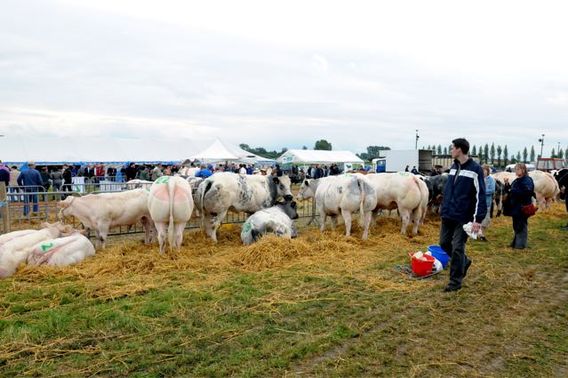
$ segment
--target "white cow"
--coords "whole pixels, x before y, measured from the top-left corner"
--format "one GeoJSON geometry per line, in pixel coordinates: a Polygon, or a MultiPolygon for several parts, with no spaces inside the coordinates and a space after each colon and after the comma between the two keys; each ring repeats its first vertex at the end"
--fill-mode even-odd
{"type": "Polygon", "coordinates": [[[246,220],[242,227],[241,235],[241,239],[245,245],[249,245],[257,241],[261,235],[271,232],[280,237],[289,239],[297,237],[297,231],[295,226],[293,220],[298,218],[296,207],[296,202],[292,201],[278,202],[275,206],[257,211],[246,220]]]}
{"type": "Polygon", "coordinates": [[[14,231],[6,234],[0,235],[0,247],[10,241],[30,234],[38,232],[38,230],[20,230],[18,231],[14,231]]]}
{"type": "Polygon", "coordinates": [[[75,264],[83,261],[86,257],[95,255],[95,248],[88,238],[78,232],[70,236],[43,241],[38,243],[32,247],[27,259],[28,265],[35,265],[66,266],[75,264]]]}
{"type": "Polygon", "coordinates": [[[19,265],[26,260],[33,246],[38,243],[44,241],[59,237],[63,233],[68,233],[72,231],[71,226],[65,226],[59,223],[56,223],[44,229],[25,235],[14,238],[4,244],[0,248],[0,278],[10,277],[16,270],[19,265]]]}
{"type": "Polygon", "coordinates": [[[95,231],[97,239],[97,247],[101,246],[104,249],[107,236],[110,228],[118,226],[129,226],[134,225],[138,222],[141,222],[145,231],[145,244],[150,243],[153,226],[148,209],[148,198],[149,194],[148,190],[142,189],[136,189],[117,193],[104,193],[87,195],[83,197],[68,197],[57,204],[60,209],[59,218],[70,216],[74,216],[83,224],[86,229],[95,231]]]}
{"type": "Polygon", "coordinates": [[[252,175],[242,176],[235,173],[221,172],[210,176],[199,185],[196,195],[196,202],[202,216],[206,233],[213,241],[217,242],[217,230],[230,208],[252,214],[261,209],[273,206],[279,197],[287,199],[292,199],[290,188],[290,180],[288,176],[266,176],[252,175]]]}
{"type": "Polygon", "coordinates": [[[160,253],[163,255],[165,248],[166,233],[171,252],[172,247],[181,248],[183,237],[183,231],[192,214],[194,203],[191,188],[188,182],[180,177],[162,176],[156,180],[150,189],[150,194],[148,198],[147,204],[151,217],[155,224],[158,233],[158,237],[160,248],[160,253]]]}
{"type": "Polygon", "coordinates": [[[419,177],[407,172],[398,172],[396,173],[381,173],[368,175],[367,177],[376,192],[377,202],[374,210],[375,214],[381,209],[385,209],[389,210],[398,209],[402,222],[401,233],[406,234],[408,226],[411,222],[413,223],[412,234],[417,235],[419,227],[423,222],[427,211],[429,193],[426,185],[419,177]]]}
{"type": "Polygon", "coordinates": [[[137,188],[149,189],[150,187],[153,183],[153,181],[144,180],[140,179],[133,179],[123,184],[126,190],[139,189],[137,188]]]}
{"type": "Polygon", "coordinates": [[[327,216],[331,216],[332,225],[335,229],[337,222],[337,217],[340,213],[344,220],[346,231],[346,236],[350,236],[351,232],[352,216],[353,212],[360,211],[361,217],[361,223],[364,229],[362,237],[363,241],[367,239],[372,215],[372,211],[376,205],[377,199],[375,191],[366,177],[360,174],[347,174],[345,175],[324,177],[316,180],[314,179],[304,180],[301,186],[298,196],[299,200],[315,197],[316,206],[316,210],[320,216],[321,223],[320,230],[324,232],[327,216]]]}

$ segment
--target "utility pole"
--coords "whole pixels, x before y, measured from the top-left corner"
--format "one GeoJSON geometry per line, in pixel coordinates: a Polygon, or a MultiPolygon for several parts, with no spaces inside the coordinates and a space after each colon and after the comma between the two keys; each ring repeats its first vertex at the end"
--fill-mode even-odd
{"type": "Polygon", "coordinates": [[[419,138],[418,129],[416,129],[415,143],[415,147],[416,151],[418,149],[417,146],[419,138]]]}
{"type": "Polygon", "coordinates": [[[542,134],[540,139],[537,140],[541,143],[541,149],[539,157],[542,158],[543,156],[542,157],[543,152],[544,138],[545,134],[542,134]]]}

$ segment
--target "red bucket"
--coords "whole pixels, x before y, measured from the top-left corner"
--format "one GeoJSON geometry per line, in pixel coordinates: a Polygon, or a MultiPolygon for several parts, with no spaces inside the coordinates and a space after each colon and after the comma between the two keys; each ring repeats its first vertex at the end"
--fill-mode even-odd
{"type": "Polygon", "coordinates": [[[411,268],[414,273],[418,276],[423,276],[427,275],[432,274],[433,266],[435,260],[433,256],[428,255],[424,254],[423,257],[425,260],[414,258],[411,254],[411,268]]]}

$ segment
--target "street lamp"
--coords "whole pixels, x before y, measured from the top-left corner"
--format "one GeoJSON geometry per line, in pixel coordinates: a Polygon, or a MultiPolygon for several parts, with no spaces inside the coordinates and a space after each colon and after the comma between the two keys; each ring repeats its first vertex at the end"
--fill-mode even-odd
{"type": "Polygon", "coordinates": [[[539,137],[538,141],[541,143],[541,147],[540,156],[538,157],[542,158],[543,150],[544,138],[545,134],[542,134],[540,139],[539,137]]]}
{"type": "Polygon", "coordinates": [[[417,149],[417,145],[419,138],[418,130],[416,129],[415,145],[415,149],[417,149]]]}

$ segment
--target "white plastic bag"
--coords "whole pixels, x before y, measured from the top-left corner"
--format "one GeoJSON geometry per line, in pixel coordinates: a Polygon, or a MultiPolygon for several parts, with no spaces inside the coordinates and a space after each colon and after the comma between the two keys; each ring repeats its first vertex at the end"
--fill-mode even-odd
{"type": "Polygon", "coordinates": [[[478,238],[478,233],[473,233],[472,230],[473,222],[466,223],[468,224],[463,225],[463,229],[467,234],[469,237],[475,240],[478,238]]]}

